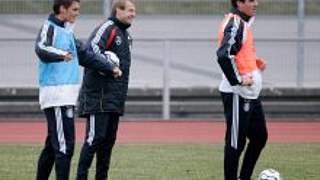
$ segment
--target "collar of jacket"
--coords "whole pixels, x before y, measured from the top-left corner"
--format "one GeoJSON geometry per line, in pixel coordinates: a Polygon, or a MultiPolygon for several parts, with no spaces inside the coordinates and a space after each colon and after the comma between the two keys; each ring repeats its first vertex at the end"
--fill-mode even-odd
{"type": "Polygon", "coordinates": [[[232,8],[231,11],[231,13],[239,15],[244,21],[249,22],[249,21],[251,17],[252,16],[249,16],[242,12],[236,8],[232,8]]]}
{"type": "Polygon", "coordinates": [[[120,29],[124,30],[128,29],[131,25],[129,24],[125,24],[115,17],[109,17],[108,19],[113,21],[120,29]]]}
{"type": "Polygon", "coordinates": [[[50,14],[48,18],[48,20],[59,26],[64,28],[65,26],[65,22],[62,21],[57,18],[54,14],[50,14]]]}

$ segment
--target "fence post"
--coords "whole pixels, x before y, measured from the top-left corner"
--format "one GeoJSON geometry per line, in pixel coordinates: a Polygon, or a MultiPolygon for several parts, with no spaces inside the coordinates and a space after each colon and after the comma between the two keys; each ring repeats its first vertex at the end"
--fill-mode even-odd
{"type": "Polygon", "coordinates": [[[111,8],[113,0],[103,0],[103,4],[102,9],[103,7],[103,13],[104,17],[109,17],[111,13],[111,10],[112,6],[111,8]]]}
{"type": "Polygon", "coordinates": [[[164,55],[163,73],[163,91],[162,95],[163,101],[162,105],[163,105],[162,109],[163,117],[164,120],[169,120],[170,118],[170,63],[171,57],[170,46],[170,42],[169,40],[165,40],[164,43],[164,55]]]}
{"type": "Polygon", "coordinates": [[[298,39],[297,46],[297,85],[298,87],[302,87],[303,86],[304,76],[304,45],[305,47],[304,40],[304,32],[305,22],[304,24],[305,16],[305,0],[298,0],[297,17],[298,17],[297,30],[298,39]]]}

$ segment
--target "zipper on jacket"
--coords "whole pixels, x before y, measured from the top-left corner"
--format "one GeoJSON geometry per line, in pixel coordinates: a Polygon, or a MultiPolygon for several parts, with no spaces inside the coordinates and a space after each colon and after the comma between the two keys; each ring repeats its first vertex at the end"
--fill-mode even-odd
{"type": "Polygon", "coordinates": [[[100,111],[103,112],[103,101],[104,93],[104,89],[103,87],[101,92],[102,94],[101,93],[100,105],[100,111]]]}

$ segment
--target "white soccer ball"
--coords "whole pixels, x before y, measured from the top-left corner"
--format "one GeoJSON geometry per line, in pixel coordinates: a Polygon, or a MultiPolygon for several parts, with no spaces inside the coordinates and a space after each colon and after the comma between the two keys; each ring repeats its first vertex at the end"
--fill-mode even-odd
{"type": "Polygon", "coordinates": [[[120,61],[118,57],[114,52],[110,51],[105,51],[104,53],[108,61],[115,65],[119,67],[120,65],[120,61]]]}
{"type": "Polygon", "coordinates": [[[259,176],[258,180],[282,180],[282,179],[279,172],[273,169],[266,169],[262,171],[259,176]]]}

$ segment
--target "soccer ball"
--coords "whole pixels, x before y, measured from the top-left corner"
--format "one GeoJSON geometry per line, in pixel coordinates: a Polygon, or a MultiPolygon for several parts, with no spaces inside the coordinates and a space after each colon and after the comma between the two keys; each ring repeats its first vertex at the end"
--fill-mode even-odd
{"type": "Polygon", "coordinates": [[[282,180],[282,179],[279,172],[273,169],[266,169],[262,171],[259,176],[258,180],[282,180]]]}
{"type": "Polygon", "coordinates": [[[108,61],[115,65],[119,67],[120,65],[120,61],[118,57],[114,52],[110,51],[105,51],[104,53],[108,61]]]}

